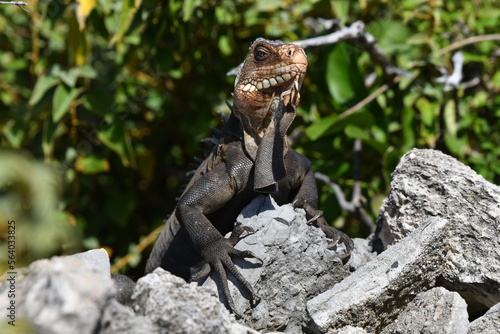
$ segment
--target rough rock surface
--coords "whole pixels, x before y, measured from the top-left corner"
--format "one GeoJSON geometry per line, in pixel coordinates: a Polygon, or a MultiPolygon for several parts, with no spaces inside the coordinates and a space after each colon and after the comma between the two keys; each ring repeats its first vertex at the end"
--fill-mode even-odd
{"type": "Polygon", "coordinates": [[[500,331],[500,302],[487,311],[483,316],[477,319],[470,323],[468,334],[498,334],[500,331]]]}
{"type": "MultiPolygon", "coordinates": [[[[290,205],[276,206],[269,197],[260,197],[244,210],[238,219],[240,223],[254,228],[257,232],[246,236],[235,247],[251,250],[264,260],[264,266],[253,260],[237,260],[237,264],[263,300],[252,309],[239,287],[231,287],[237,310],[243,313],[246,326],[237,322],[218,300],[217,286],[208,280],[204,283],[209,288],[190,284],[160,269],[140,279],[128,306],[118,303],[113,297],[115,289],[109,274],[109,258],[103,249],[70,256],[38,261],[23,269],[18,269],[16,277],[16,332],[43,333],[141,334],[146,333],[222,333],[255,334],[271,330],[292,333],[358,334],[369,333],[449,333],[488,334],[499,333],[500,323],[500,188],[487,182],[470,169],[442,153],[430,150],[413,150],[404,156],[393,174],[392,189],[381,210],[376,233],[369,240],[355,239],[355,249],[347,266],[342,265],[335,253],[344,251],[342,247],[334,251],[325,249],[328,242],[320,230],[306,224],[302,210],[294,210],[290,205]],[[376,257],[370,250],[369,243],[384,251],[376,257]]],[[[0,309],[6,309],[10,304],[7,293],[11,285],[10,274],[0,277],[0,309]]],[[[11,326],[0,323],[0,333],[6,333],[11,326]]]]}
{"type": "Polygon", "coordinates": [[[367,334],[367,332],[363,329],[359,327],[347,326],[344,327],[339,329],[332,329],[327,332],[327,334],[367,334]]]}
{"type": "Polygon", "coordinates": [[[467,309],[467,305],[458,293],[449,291],[440,287],[438,287],[419,294],[415,298],[398,317],[395,321],[383,330],[381,334],[400,334],[407,333],[408,329],[413,328],[418,329],[418,333],[433,333],[466,334],[469,325],[467,309]]]}
{"type": "MultiPolygon", "coordinates": [[[[105,307],[100,322],[100,329],[98,334],[129,334],[155,333],[153,323],[145,316],[138,315],[130,308],[123,305],[114,299],[111,299],[105,307]]],[[[160,331],[155,331],[159,333],[160,331]]]]}
{"type": "MultiPolygon", "coordinates": [[[[270,196],[260,196],[244,209],[237,221],[242,225],[251,227],[256,231],[239,241],[235,248],[242,250],[250,250],[264,261],[264,266],[254,260],[235,260],[243,274],[253,287],[262,300],[252,309],[248,300],[243,297],[247,294],[245,289],[230,282],[230,289],[238,311],[243,313],[243,320],[248,326],[262,331],[278,330],[287,333],[300,333],[307,322],[305,308],[307,300],[330,288],[349,274],[348,266],[343,266],[335,251],[327,249],[328,240],[320,229],[307,224],[303,209],[295,209],[290,205],[278,206],[270,196]]],[[[216,285],[212,279],[208,279],[203,285],[217,291],[216,285]]],[[[363,260],[361,253],[354,253],[352,257],[360,256],[359,263],[363,260]]],[[[339,247],[338,252],[345,251],[339,247]]]]}
{"type": "Polygon", "coordinates": [[[194,284],[188,284],[182,279],[172,275],[161,268],[157,268],[154,272],[139,279],[132,299],[135,301],[134,308],[137,315],[147,318],[153,325],[153,333],[192,333],[209,334],[213,333],[257,334],[258,332],[239,324],[212,292],[207,289],[198,287],[194,284]]]}
{"type": "MultiPolygon", "coordinates": [[[[451,221],[467,221],[480,229],[477,238],[485,238],[498,232],[500,219],[500,187],[488,182],[469,167],[459,162],[455,159],[441,152],[433,150],[414,149],[404,155],[392,175],[391,192],[383,202],[377,222],[378,228],[376,235],[385,249],[407,236],[430,217],[441,217],[451,221]]],[[[496,255],[500,254],[498,249],[496,255]]]]}
{"type": "Polygon", "coordinates": [[[458,292],[467,303],[471,320],[482,315],[500,300],[500,188],[486,181],[469,168],[452,158],[434,150],[412,150],[404,156],[393,174],[392,189],[381,210],[380,227],[373,241],[401,240],[328,291],[311,300],[308,304],[308,311],[312,319],[311,330],[318,333],[325,333],[331,328],[340,328],[347,325],[362,327],[369,332],[379,332],[395,320],[398,316],[418,294],[437,286],[458,292]],[[393,218],[394,224],[386,223],[393,218]]]}
{"type": "MultiPolygon", "coordinates": [[[[41,260],[33,263],[16,278],[16,293],[17,321],[24,319],[31,323],[33,331],[40,333],[94,333],[102,312],[103,307],[113,294],[113,284],[110,278],[108,259],[107,272],[103,271],[106,266],[104,262],[95,260],[103,255],[104,250],[95,250],[75,256],[61,257],[55,257],[49,260],[41,260]]],[[[9,275],[2,276],[0,288],[0,309],[5,310],[9,304],[7,297],[7,291],[10,285],[4,283],[9,275]]]]}

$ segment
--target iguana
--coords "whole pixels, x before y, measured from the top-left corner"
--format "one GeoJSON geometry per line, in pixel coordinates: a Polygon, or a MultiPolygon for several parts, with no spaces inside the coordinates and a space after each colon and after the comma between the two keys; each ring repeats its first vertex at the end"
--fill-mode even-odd
{"type": "Polygon", "coordinates": [[[232,111],[223,129],[220,142],[198,168],[179,199],[174,212],[169,218],[159,236],[146,266],[146,274],[159,266],[187,280],[196,281],[206,276],[213,270],[220,281],[223,294],[231,311],[238,315],[228,288],[226,270],[233,274],[236,279],[255,297],[252,287],[241,274],[230,257],[257,258],[252,252],[236,250],[233,246],[246,227],[233,227],[239,213],[253,199],[261,194],[271,194],[278,204],[292,203],[296,207],[305,209],[307,218],[321,228],[335,245],[339,240],[345,244],[346,252],[340,257],[344,260],[348,259],[353,248],[352,240],[348,236],[328,225],[319,210],[317,188],[309,159],[287,147],[286,132],[295,116],[300,97],[299,90],[305,75],[308,63],[304,51],[297,45],[259,38],[252,45],[235,81],[232,111]],[[230,231],[234,231],[229,239],[222,237],[230,231]]]}

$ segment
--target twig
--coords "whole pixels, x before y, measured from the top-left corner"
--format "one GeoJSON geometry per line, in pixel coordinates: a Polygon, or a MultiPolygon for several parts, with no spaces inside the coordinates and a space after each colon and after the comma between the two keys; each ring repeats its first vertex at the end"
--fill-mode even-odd
{"type": "Polygon", "coordinates": [[[27,12],[28,12],[28,10],[21,6],[25,6],[29,5],[25,2],[21,1],[0,1],[0,5],[4,4],[7,5],[13,5],[17,6],[27,12]]]}
{"type": "Polygon", "coordinates": [[[338,184],[334,182],[326,175],[319,172],[315,172],[314,175],[316,179],[324,183],[332,189],[341,209],[346,211],[354,215],[354,217],[372,233],[376,229],[372,219],[366,211],[362,206],[362,198],[360,188],[356,189],[359,185],[359,179],[356,187],[356,179],[355,182],[355,187],[353,191],[353,197],[351,201],[347,201],[343,192],[341,188],[338,184]]]}
{"type": "MultiPolygon", "coordinates": [[[[340,114],[339,113],[339,118],[345,117],[352,114],[360,109],[365,106],[372,101],[377,97],[382,94],[389,89],[389,85],[388,84],[384,84],[376,90],[352,107],[345,111],[340,114]]],[[[395,77],[392,83],[396,83],[400,81],[402,79],[399,77],[395,77]]]]}
{"type": "Polygon", "coordinates": [[[134,255],[142,253],[146,247],[153,243],[156,239],[158,234],[160,233],[163,228],[164,224],[162,224],[154,230],[151,233],[141,240],[137,246],[135,246],[135,251],[129,253],[115,262],[111,268],[111,274],[116,274],[119,270],[130,262],[134,255]]]}
{"type": "Polygon", "coordinates": [[[460,86],[463,77],[462,72],[464,62],[465,58],[462,51],[459,51],[454,54],[452,58],[453,66],[453,71],[450,76],[445,68],[439,68],[439,69],[443,76],[436,78],[436,82],[444,84],[444,91],[448,91],[455,90],[460,86]]]}
{"type": "Polygon", "coordinates": [[[488,35],[482,35],[470,37],[464,40],[452,43],[452,44],[442,49],[437,52],[437,55],[440,56],[444,55],[446,53],[462,47],[467,45],[485,41],[493,41],[495,40],[500,41],[500,34],[490,34],[488,35]]]}

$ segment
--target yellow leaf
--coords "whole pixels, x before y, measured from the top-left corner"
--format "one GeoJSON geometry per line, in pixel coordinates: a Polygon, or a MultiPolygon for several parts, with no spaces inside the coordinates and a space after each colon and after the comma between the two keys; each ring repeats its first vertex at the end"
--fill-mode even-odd
{"type": "Polygon", "coordinates": [[[76,14],[79,25],[79,29],[82,30],[85,28],[85,22],[91,11],[95,8],[97,0],[77,0],[78,4],[76,8],[76,14]]]}

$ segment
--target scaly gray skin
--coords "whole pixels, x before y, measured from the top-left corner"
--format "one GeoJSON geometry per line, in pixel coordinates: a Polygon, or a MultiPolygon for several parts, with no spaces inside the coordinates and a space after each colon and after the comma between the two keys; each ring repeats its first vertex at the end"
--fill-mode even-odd
{"type": "Polygon", "coordinates": [[[241,274],[230,257],[257,258],[252,252],[233,249],[245,227],[232,228],[240,211],[257,196],[268,192],[280,205],[290,203],[305,209],[308,219],[322,229],[328,237],[333,238],[333,245],[340,241],[346,245],[346,252],[341,258],[347,261],[353,248],[352,240],[348,236],[328,225],[317,208],[318,202],[317,188],[309,159],[287,147],[286,132],[294,118],[300,96],[298,91],[306,72],[307,60],[304,51],[296,45],[261,39],[257,39],[252,45],[235,83],[232,112],[223,130],[221,142],[199,166],[179,200],[174,212],[167,221],[154,247],[146,267],[147,274],[159,266],[187,280],[195,281],[207,276],[212,269],[220,281],[223,294],[231,311],[238,315],[228,288],[226,269],[255,297],[252,287],[241,274]],[[226,239],[222,236],[233,230],[231,238],[226,239]]]}

